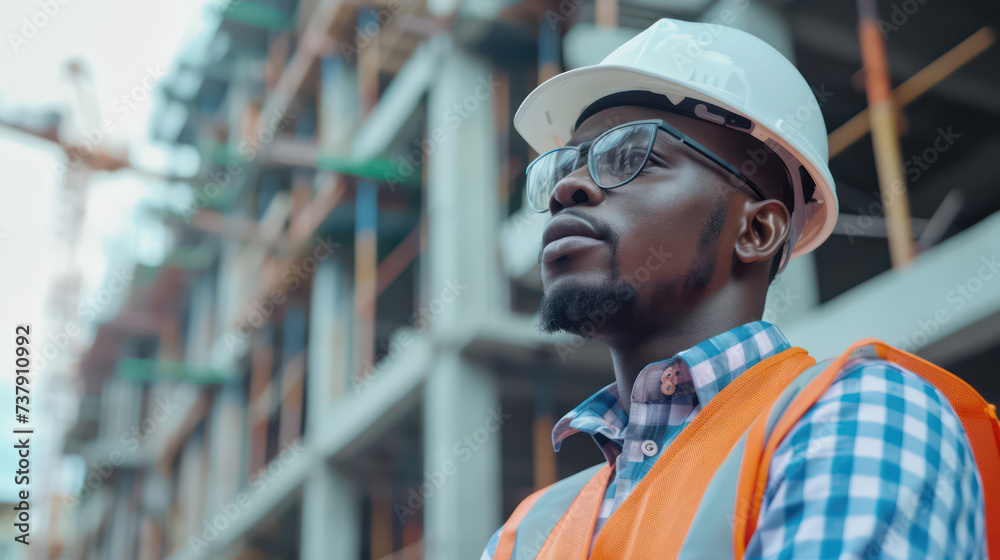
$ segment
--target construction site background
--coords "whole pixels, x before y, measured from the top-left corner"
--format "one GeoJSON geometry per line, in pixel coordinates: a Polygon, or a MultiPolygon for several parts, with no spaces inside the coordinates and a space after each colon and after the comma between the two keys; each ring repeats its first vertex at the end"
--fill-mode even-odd
{"type": "Polygon", "coordinates": [[[15,373],[9,372],[0,411],[12,430],[31,427],[30,543],[19,543],[16,441],[0,442],[0,557],[16,559],[478,559],[489,537],[530,492],[604,460],[589,438],[569,438],[556,455],[550,435],[556,419],[614,378],[606,347],[574,336],[540,334],[534,326],[540,295],[536,253],[545,219],[524,204],[524,168],[536,156],[510,126],[516,107],[537,84],[563,71],[594,63],[662,16],[729,25],[760,36],[797,64],[819,99],[797,108],[790,121],[822,111],[830,136],[830,166],[837,183],[841,216],[833,236],[813,254],[793,261],[772,286],[763,317],[819,359],[832,356],[867,335],[928,358],[964,378],[992,402],[1000,401],[1000,245],[1000,191],[995,182],[1000,141],[1000,52],[994,43],[1000,5],[972,0],[879,0],[876,7],[896,126],[871,134],[872,47],[859,38],[859,8],[872,2],[751,0],[229,0],[133,3],[103,0],[93,3],[15,2],[2,9],[8,47],[0,56],[7,82],[0,85],[0,253],[4,263],[1,356],[15,358],[15,326],[31,324],[30,421],[15,421],[15,373]]]}

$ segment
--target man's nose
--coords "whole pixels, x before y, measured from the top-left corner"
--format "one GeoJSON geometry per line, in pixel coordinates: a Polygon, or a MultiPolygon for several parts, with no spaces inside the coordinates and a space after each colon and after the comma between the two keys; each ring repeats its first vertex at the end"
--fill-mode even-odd
{"type": "Polygon", "coordinates": [[[587,168],[584,166],[560,180],[554,188],[549,201],[549,208],[552,215],[565,208],[577,205],[595,206],[604,200],[606,193],[590,178],[587,168]]]}

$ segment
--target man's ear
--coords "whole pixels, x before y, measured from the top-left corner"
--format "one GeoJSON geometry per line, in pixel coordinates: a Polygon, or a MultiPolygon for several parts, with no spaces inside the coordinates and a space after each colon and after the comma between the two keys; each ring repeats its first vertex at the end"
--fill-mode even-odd
{"type": "Polygon", "coordinates": [[[747,200],[744,204],[740,222],[740,231],[736,241],[735,252],[738,259],[744,263],[766,261],[775,256],[784,243],[790,232],[790,215],[785,205],[775,199],[761,201],[747,200]]]}

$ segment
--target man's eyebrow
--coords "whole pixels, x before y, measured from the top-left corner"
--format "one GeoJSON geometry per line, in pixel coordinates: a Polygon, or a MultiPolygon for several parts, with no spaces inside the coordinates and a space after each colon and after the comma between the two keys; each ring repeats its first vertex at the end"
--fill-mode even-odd
{"type": "Polygon", "coordinates": [[[601,134],[607,130],[592,130],[585,134],[581,134],[578,138],[576,134],[572,137],[566,142],[565,147],[572,147],[597,138],[601,134]]]}
{"type": "Polygon", "coordinates": [[[653,151],[659,155],[674,156],[681,155],[691,157],[700,155],[695,149],[666,131],[658,128],[654,142],[653,151]],[[665,151],[661,149],[667,147],[672,149],[665,151]]]}

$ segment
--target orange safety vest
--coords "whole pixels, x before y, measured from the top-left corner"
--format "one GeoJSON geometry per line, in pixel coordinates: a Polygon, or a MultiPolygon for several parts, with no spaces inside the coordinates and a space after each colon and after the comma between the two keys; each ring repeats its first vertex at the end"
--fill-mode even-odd
{"type": "MultiPolygon", "coordinates": [[[[910,370],[940,390],[957,413],[969,439],[982,482],[985,501],[985,530],[989,557],[1000,559],[1000,426],[995,409],[962,379],[923,359],[870,338],[856,342],[836,359],[818,364],[802,348],[794,347],[764,360],[737,377],[719,393],[671,443],[624,502],[605,522],[589,558],[594,560],[649,559],[741,558],[754,531],[768,476],[768,468],[777,445],[829,387],[848,360],[855,357],[882,358],[910,370]]],[[[493,560],[587,559],[595,522],[612,471],[606,461],[536,492],[522,501],[502,528],[493,560]]]]}

